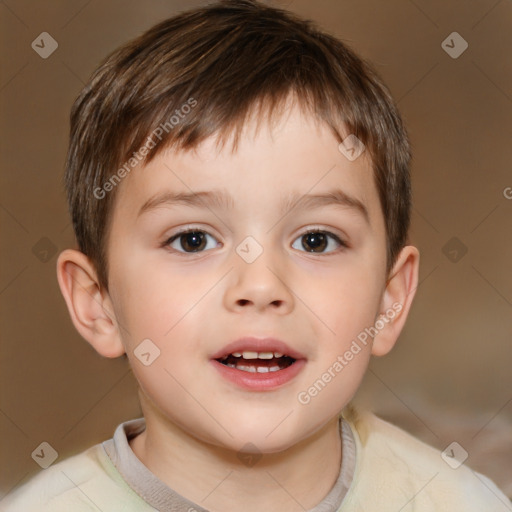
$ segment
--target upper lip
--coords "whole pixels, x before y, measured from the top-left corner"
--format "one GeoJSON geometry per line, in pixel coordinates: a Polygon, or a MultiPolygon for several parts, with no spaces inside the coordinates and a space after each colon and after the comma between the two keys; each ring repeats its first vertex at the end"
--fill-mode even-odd
{"type": "Polygon", "coordinates": [[[277,352],[295,359],[305,359],[304,355],[290,347],[285,342],[275,338],[270,338],[244,337],[228,344],[214,354],[213,354],[212,359],[217,359],[222,358],[236,352],[241,352],[248,351],[261,353],[262,352],[277,352]]]}

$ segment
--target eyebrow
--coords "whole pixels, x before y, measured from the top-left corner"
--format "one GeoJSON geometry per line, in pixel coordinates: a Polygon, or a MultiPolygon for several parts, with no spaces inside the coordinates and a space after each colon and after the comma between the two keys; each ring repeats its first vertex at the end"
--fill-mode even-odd
{"type": "MultiPolygon", "coordinates": [[[[214,190],[212,191],[202,191],[187,193],[176,193],[169,191],[160,192],[149,198],[141,207],[138,213],[137,218],[147,212],[162,206],[169,206],[184,205],[194,207],[233,209],[234,205],[233,199],[227,192],[220,190],[214,190]]],[[[316,194],[303,194],[293,193],[283,202],[280,213],[284,216],[291,212],[294,208],[307,209],[311,209],[328,206],[334,206],[346,209],[349,208],[357,212],[363,217],[367,224],[370,224],[368,211],[363,202],[340,189],[334,189],[324,193],[316,194]]]]}

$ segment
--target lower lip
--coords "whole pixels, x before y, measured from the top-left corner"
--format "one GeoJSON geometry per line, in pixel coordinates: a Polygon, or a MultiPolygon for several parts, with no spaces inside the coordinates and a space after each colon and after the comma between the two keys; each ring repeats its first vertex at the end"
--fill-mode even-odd
{"type": "Polygon", "coordinates": [[[304,367],[306,362],[303,358],[295,361],[293,364],[284,369],[273,372],[262,373],[254,372],[254,373],[236,369],[225,365],[213,359],[212,363],[222,376],[239,387],[253,391],[263,391],[272,390],[280,387],[292,380],[304,367]]]}

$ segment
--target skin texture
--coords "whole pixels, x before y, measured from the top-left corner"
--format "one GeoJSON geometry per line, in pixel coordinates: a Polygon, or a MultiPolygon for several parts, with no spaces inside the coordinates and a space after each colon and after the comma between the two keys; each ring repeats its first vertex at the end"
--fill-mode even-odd
{"type": "Polygon", "coordinates": [[[214,512],[237,510],[300,511],[314,507],[326,496],[337,478],[342,456],[336,416],[354,395],[364,375],[371,355],[383,355],[391,350],[405,322],[417,286],[419,254],[414,246],[404,246],[389,276],[385,276],[385,225],[367,153],[350,162],[338,149],[338,142],[327,128],[292,104],[273,127],[249,118],[236,152],[228,144],[221,150],[212,136],[193,151],[160,153],[148,166],[133,170],[119,187],[108,243],[109,294],[98,287],[95,269],[85,255],[71,248],[62,252],[57,262],[58,279],[74,324],[82,336],[103,356],[116,357],[126,352],[140,386],[139,393],[148,428],[131,442],[133,451],[154,474],[182,495],[214,512]],[[279,338],[306,357],[306,365],[295,378],[274,391],[246,391],[225,380],[210,362],[213,354],[243,336],[279,338]],[[308,389],[350,346],[359,333],[372,326],[394,303],[400,310],[307,405],[299,402],[297,394],[308,389]],[[232,206],[163,204],[138,216],[139,209],[151,196],[165,190],[187,193],[222,189],[231,196],[232,206]],[[365,204],[369,222],[354,208],[332,204],[291,209],[282,205],[291,195],[321,194],[337,187],[365,204]],[[207,232],[207,244],[202,252],[186,253],[178,238],[165,246],[165,242],[183,228],[207,232]],[[318,253],[303,247],[304,235],[314,228],[333,233],[349,244],[344,248],[333,239],[318,253]],[[137,346],[148,337],[160,349],[160,356],[146,367],[133,354],[137,346]],[[241,258],[235,248],[249,235],[264,249],[252,264],[241,258]],[[236,455],[249,442],[263,457],[251,468],[236,455]]]}

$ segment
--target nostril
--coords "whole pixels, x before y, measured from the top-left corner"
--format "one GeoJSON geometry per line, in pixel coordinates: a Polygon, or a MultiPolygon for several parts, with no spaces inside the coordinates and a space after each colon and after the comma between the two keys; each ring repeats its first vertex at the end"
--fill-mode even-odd
{"type": "Polygon", "coordinates": [[[239,304],[243,306],[249,303],[250,303],[250,301],[246,299],[240,299],[238,302],[239,304]]]}

